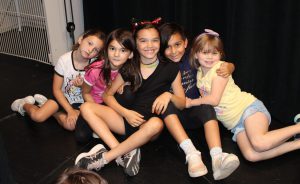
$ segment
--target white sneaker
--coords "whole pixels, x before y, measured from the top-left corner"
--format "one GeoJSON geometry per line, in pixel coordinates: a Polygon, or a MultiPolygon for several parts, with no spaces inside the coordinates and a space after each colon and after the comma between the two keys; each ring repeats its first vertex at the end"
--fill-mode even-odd
{"type": "Polygon", "coordinates": [[[201,153],[198,151],[196,151],[192,153],[187,155],[186,158],[187,164],[188,162],[188,172],[191,178],[192,177],[199,177],[204,175],[208,172],[206,167],[202,161],[201,157],[201,153]]]}
{"type": "Polygon", "coordinates": [[[222,156],[214,160],[213,161],[212,166],[213,172],[213,176],[215,180],[219,180],[223,179],[227,177],[237,169],[240,163],[238,157],[235,155],[234,154],[222,153],[222,156]]]}
{"type": "Polygon", "coordinates": [[[25,113],[25,109],[24,111],[23,107],[25,103],[32,104],[36,103],[35,102],[35,99],[31,96],[27,96],[27,97],[20,99],[15,100],[11,105],[11,109],[16,112],[19,112],[23,117],[25,113]]]}
{"type": "Polygon", "coordinates": [[[34,97],[35,101],[40,105],[38,106],[42,106],[48,99],[44,96],[40,94],[35,94],[34,97]]]}

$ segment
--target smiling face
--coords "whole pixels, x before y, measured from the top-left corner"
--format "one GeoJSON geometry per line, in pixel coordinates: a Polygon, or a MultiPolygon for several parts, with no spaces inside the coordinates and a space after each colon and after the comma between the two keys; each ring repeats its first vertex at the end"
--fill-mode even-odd
{"type": "Polygon", "coordinates": [[[188,43],[187,39],[184,40],[180,34],[178,33],[174,33],[170,38],[168,42],[168,45],[164,52],[165,56],[169,59],[174,62],[179,62],[183,56],[188,43]]]}
{"type": "Polygon", "coordinates": [[[119,69],[127,60],[132,58],[133,57],[133,53],[129,50],[127,49],[116,41],[117,40],[112,40],[109,44],[107,48],[108,58],[108,59],[110,62],[111,68],[114,70],[119,69]]]}
{"type": "Polygon", "coordinates": [[[194,57],[196,58],[201,66],[201,68],[205,69],[209,69],[213,67],[216,62],[221,60],[221,55],[219,51],[214,47],[207,44],[206,44],[203,49],[197,52],[194,57]]]}
{"type": "Polygon", "coordinates": [[[80,45],[78,49],[79,50],[82,57],[87,59],[91,59],[97,56],[103,47],[104,46],[104,42],[97,37],[92,35],[85,38],[80,38],[78,42],[80,45]]]}
{"type": "Polygon", "coordinates": [[[150,29],[141,29],[137,34],[136,41],[137,49],[140,55],[141,61],[145,64],[153,63],[153,62],[157,60],[157,55],[159,51],[160,47],[160,39],[159,34],[157,30],[153,28],[148,28],[150,29]]]}

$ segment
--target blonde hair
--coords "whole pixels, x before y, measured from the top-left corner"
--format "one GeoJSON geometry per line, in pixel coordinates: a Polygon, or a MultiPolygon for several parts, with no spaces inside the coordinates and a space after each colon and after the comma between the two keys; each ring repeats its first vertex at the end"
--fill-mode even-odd
{"type": "Polygon", "coordinates": [[[98,174],[92,171],[87,170],[85,169],[74,167],[73,167],[65,170],[59,177],[56,183],[57,184],[107,184],[109,183],[98,174]]]}
{"type": "Polygon", "coordinates": [[[201,34],[195,38],[192,44],[192,45],[189,57],[190,65],[194,68],[196,69],[200,67],[200,65],[198,61],[195,57],[195,56],[198,52],[203,51],[206,46],[207,46],[211,49],[208,50],[208,52],[213,52],[216,50],[220,53],[221,57],[221,59],[224,59],[225,55],[223,48],[223,44],[221,38],[220,40],[219,36],[203,33],[201,34]]]}

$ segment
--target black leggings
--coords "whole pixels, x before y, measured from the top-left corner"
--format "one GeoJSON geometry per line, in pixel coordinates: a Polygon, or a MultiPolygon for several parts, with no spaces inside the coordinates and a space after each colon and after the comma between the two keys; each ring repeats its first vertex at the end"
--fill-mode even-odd
{"type": "Polygon", "coordinates": [[[203,104],[199,106],[192,106],[194,107],[184,109],[181,111],[178,110],[178,116],[185,130],[186,129],[196,129],[201,127],[207,122],[211,120],[217,120],[216,115],[214,108],[210,105],[203,104]]]}
{"type": "Polygon", "coordinates": [[[91,128],[90,128],[88,124],[80,114],[79,116],[76,123],[75,130],[75,138],[78,143],[85,143],[89,142],[92,138],[92,134],[93,132],[91,128]]]}

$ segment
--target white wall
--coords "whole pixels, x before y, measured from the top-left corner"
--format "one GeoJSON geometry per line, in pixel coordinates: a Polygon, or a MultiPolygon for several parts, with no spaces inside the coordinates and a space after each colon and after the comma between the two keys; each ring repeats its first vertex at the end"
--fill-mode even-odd
{"type": "MultiPolygon", "coordinates": [[[[72,40],[69,34],[66,29],[66,20],[65,15],[64,0],[44,0],[44,6],[47,22],[48,37],[50,48],[50,62],[54,65],[56,64],[59,57],[67,51],[71,50],[72,46],[72,40]]],[[[75,26],[75,30],[74,34],[76,39],[84,32],[84,26],[83,9],[82,0],[72,0],[73,15],[74,19],[75,26]]],[[[67,21],[71,21],[71,12],[70,7],[69,0],[66,0],[67,9],[69,20],[67,21]]]]}

